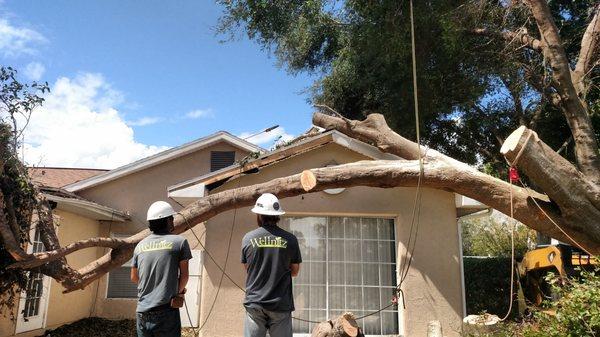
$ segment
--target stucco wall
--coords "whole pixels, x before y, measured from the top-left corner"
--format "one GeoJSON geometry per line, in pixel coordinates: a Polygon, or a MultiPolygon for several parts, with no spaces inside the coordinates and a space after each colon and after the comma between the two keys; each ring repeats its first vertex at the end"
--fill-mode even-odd
{"type": "MultiPolygon", "coordinates": [[[[50,297],[48,305],[47,323],[47,327],[51,328],[69,322],[75,321],[85,317],[89,317],[95,296],[97,285],[97,281],[84,289],[65,294],[62,293],[63,289],[56,281],[52,280],[50,288],[50,297]]],[[[99,236],[105,224],[71,213],[58,210],[56,213],[60,218],[60,226],[58,230],[59,240],[63,246],[76,241],[99,236]]],[[[67,255],[67,262],[75,269],[82,267],[99,257],[102,249],[98,248],[89,248],[67,255]]]]}
{"type": "MultiPolygon", "coordinates": [[[[427,322],[438,319],[442,322],[445,336],[459,336],[462,311],[459,253],[459,243],[453,194],[424,188],[423,192],[418,239],[411,268],[404,285],[407,309],[402,314],[405,336],[426,336],[427,322]]],[[[282,205],[289,215],[317,215],[391,216],[396,219],[397,261],[402,259],[408,238],[415,188],[384,189],[356,187],[348,189],[338,195],[331,195],[321,192],[281,200],[282,205]]],[[[206,222],[206,247],[220,264],[224,264],[227,252],[227,244],[235,212],[234,231],[226,270],[238,284],[244,285],[245,273],[240,263],[240,242],[245,233],[255,228],[256,224],[255,216],[247,207],[236,212],[230,211],[219,215],[206,222]]],[[[273,178],[298,173],[307,168],[320,167],[333,162],[342,163],[365,159],[361,156],[337,145],[332,144],[263,169],[259,174],[249,175],[225,184],[215,191],[267,181],[273,178]]],[[[225,278],[213,309],[201,336],[241,336],[243,329],[243,293],[225,278]]],[[[200,322],[205,322],[216,293],[222,272],[205,256],[200,322]]],[[[197,232],[201,233],[204,229],[198,227],[197,232]]]]}
{"type": "MultiPolygon", "coordinates": [[[[146,216],[147,209],[151,203],[157,200],[169,201],[177,211],[181,207],[167,198],[167,187],[206,174],[210,172],[210,151],[236,151],[235,160],[240,160],[249,153],[226,143],[221,142],[178,158],[138,172],[131,174],[110,182],[77,192],[81,196],[107,206],[113,207],[119,210],[129,212],[132,218],[132,222],[122,223],[114,222],[102,228],[101,236],[109,236],[113,233],[120,234],[132,234],[147,227],[146,216]]],[[[98,298],[94,310],[94,315],[107,318],[133,318],[135,314],[136,299],[106,299],[108,277],[104,277],[99,280],[98,298]]]]}

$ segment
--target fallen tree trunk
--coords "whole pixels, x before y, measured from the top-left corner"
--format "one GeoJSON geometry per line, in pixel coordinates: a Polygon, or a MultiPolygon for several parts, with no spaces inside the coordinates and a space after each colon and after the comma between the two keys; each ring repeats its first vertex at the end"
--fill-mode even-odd
{"type": "MultiPolygon", "coordinates": [[[[384,188],[417,186],[420,170],[418,157],[422,156],[424,164],[423,187],[443,190],[464,195],[479,201],[506,214],[510,214],[511,194],[514,211],[514,218],[534,229],[562,241],[578,244],[595,254],[600,253],[600,243],[597,226],[591,227],[591,223],[572,223],[573,217],[564,217],[565,213],[557,203],[537,200],[538,207],[531,196],[532,192],[483,173],[468,165],[433,150],[422,147],[390,130],[383,117],[377,114],[370,114],[365,121],[352,121],[344,118],[315,113],[314,124],[322,127],[336,129],[350,136],[374,145],[386,152],[409,158],[413,160],[396,160],[364,161],[331,167],[313,169],[291,176],[279,178],[260,184],[233,189],[206,196],[186,207],[175,218],[175,233],[179,234],[198,224],[206,221],[220,213],[237,208],[249,206],[263,193],[269,192],[283,198],[335,188],[361,186],[384,188]],[[568,236],[559,228],[566,229],[568,236]]],[[[80,249],[93,246],[112,247],[111,251],[98,259],[78,270],[47,275],[57,278],[68,292],[83,288],[113,269],[120,266],[131,258],[135,244],[150,234],[149,230],[144,230],[128,238],[118,241],[97,238],[75,243],[63,248],[58,248],[35,257],[27,257],[11,267],[46,265],[80,249]]],[[[522,152],[521,157],[524,162],[532,161],[536,151],[533,147],[522,152]]],[[[520,152],[518,144],[506,154],[509,159],[514,152],[520,152]]],[[[592,205],[596,205],[597,198],[593,193],[588,196],[592,205]]],[[[551,169],[552,163],[544,163],[551,169]]],[[[530,170],[536,170],[532,167],[523,166],[530,170]]],[[[525,144],[527,149],[532,144],[525,144]]]]}

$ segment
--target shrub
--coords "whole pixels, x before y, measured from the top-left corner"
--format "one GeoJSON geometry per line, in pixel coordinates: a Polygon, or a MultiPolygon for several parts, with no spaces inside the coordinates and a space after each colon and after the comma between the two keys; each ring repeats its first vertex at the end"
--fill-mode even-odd
{"type": "MultiPolygon", "coordinates": [[[[510,292],[510,277],[511,265],[510,258],[499,257],[491,258],[484,258],[466,257],[463,259],[464,269],[466,306],[467,314],[478,314],[486,312],[502,317],[508,312],[510,292]]],[[[515,301],[511,315],[512,318],[518,313],[517,306],[515,301]]]]}

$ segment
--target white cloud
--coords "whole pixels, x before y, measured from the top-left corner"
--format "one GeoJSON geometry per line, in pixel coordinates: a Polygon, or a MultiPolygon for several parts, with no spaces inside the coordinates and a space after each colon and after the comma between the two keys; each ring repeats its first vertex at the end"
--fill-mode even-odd
{"type": "Polygon", "coordinates": [[[15,26],[10,23],[7,18],[0,18],[0,53],[5,57],[16,57],[25,54],[35,54],[36,50],[34,45],[46,42],[46,38],[38,32],[29,28],[15,26]]]}
{"type": "Polygon", "coordinates": [[[253,144],[260,145],[264,147],[274,147],[276,144],[289,141],[295,138],[293,135],[286,133],[284,127],[279,127],[271,131],[259,133],[261,131],[251,132],[245,132],[241,133],[238,137],[245,139],[253,144]]]}
{"type": "Polygon", "coordinates": [[[161,118],[157,117],[143,117],[141,118],[136,120],[130,121],[127,122],[127,125],[132,126],[143,126],[155,124],[161,121],[161,118]]]}
{"type": "Polygon", "coordinates": [[[33,112],[30,123],[25,132],[25,141],[24,148],[25,160],[29,165],[50,166],[107,168],[114,168],[167,149],[168,147],[146,145],[135,141],[133,131],[121,117],[116,108],[122,101],[122,95],[110,86],[101,75],[85,73],[72,78],[63,77],[58,79],[51,88],[51,92],[46,95],[44,105],[33,112]]]}
{"type": "Polygon", "coordinates": [[[211,118],[214,117],[214,113],[213,113],[212,109],[197,109],[192,111],[191,111],[186,114],[185,117],[191,119],[207,118],[211,118]]]}
{"type": "Polygon", "coordinates": [[[31,80],[35,81],[39,81],[45,72],[45,68],[41,63],[35,62],[30,62],[24,69],[24,75],[31,80]]]}

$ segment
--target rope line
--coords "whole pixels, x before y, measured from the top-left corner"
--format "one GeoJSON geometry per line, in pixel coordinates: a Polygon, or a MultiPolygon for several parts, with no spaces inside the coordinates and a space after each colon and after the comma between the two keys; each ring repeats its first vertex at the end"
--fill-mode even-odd
{"type": "Polygon", "coordinates": [[[505,321],[509,317],[512,310],[513,304],[514,281],[515,269],[515,255],[514,234],[516,225],[516,221],[514,218],[514,209],[513,186],[512,180],[509,175],[509,183],[510,205],[510,216],[512,220],[511,235],[511,278],[510,285],[509,306],[508,310],[505,316],[500,321],[505,321]]]}
{"type": "Polygon", "coordinates": [[[420,128],[420,123],[418,99],[418,87],[417,78],[415,33],[413,1],[409,0],[411,32],[412,71],[413,75],[413,92],[415,119],[416,137],[418,150],[419,172],[419,176],[416,190],[411,219],[411,223],[407,245],[406,254],[400,265],[400,278],[399,283],[396,288],[397,295],[401,294],[404,304],[404,295],[401,289],[403,283],[407,277],[412,263],[418,235],[420,220],[422,193],[422,181],[424,177],[424,165],[423,156],[421,151],[420,128]],[[413,227],[414,228],[414,240],[413,237],[413,227]]]}

